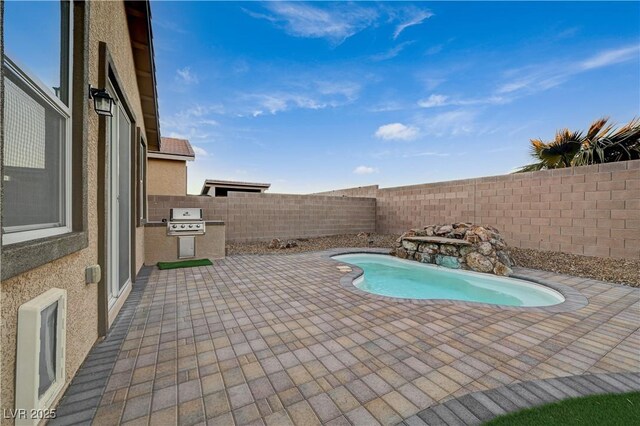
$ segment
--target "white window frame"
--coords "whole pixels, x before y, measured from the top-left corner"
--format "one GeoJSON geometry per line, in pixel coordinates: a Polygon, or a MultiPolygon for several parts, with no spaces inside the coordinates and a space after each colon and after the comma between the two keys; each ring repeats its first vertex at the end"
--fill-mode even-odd
{"type": "Polygon", "coordinates": [[[16,412],[22,414],[15,419],[16,425],[37,425],[41,418],[32,414],[51,408],[63,389],[66,379],[65,371],[66,353],[66,325],[67,303],[67,291],[59,288],[53,288],[20,306],[18,310],[18,317],[15,406],[16,412]],[[57,302],[56,357],[56,365],[55,380],[41,397],[39,394],[39,375],[41,315],[44,309],[57,302]]]}
{"type": "MultiPolygon", "coordinates": [[[[64,224],[60,226],[53,224],[39,224],[8,227],[3,227],[2,240],[2,245],[6,245],[64,234],[72,232],[72,129],[73,79],[73,46],[72,42],[73,28],[73,5],[70,3],[68,21],[68,34],[61,33],[61,39],[67,41],[67,51],[66,55],[68,59],[67,85],[68,89],[67,96],[68,106],[60,99],[36,76],[30,72],[16,60],[10,58],[5,54],[3,60],[3,67],[6,74],[3,78],[12,78],[25,85],[43,101],[60,114],[65,121],[64,130],[64,137],[61,141],[64,150],[63,157],[64,164],[61,172],[64,183],[59,207],[65,211],[62,217],[64,224]],[[10,232],[4,233],[5,229],[10,232]]],[[[60,61],[64,59],[65,55],[62,51],[60,61]]]]}

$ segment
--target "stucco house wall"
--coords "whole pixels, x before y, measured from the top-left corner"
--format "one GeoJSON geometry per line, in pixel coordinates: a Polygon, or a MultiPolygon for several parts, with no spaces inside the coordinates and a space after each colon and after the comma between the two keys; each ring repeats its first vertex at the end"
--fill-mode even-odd
{"type": "MultiPolygon", "coordinates": [[[[87,99],[86,107],[90,110],[88,116],[87,159],[88,213],[88,247],[4,281],[0,285],[2,327],[0,332],[1,346],[1,409],[8,410],[14,407],[16,340],[17,315],[19,306],[53,287],[66,289],[68,297],[66,348],[66,387],[98,337],[97,314],[98,284],[85,284],[85,268],[98,263],[97,183],[98,116],[87,99]]],[[[88,64],[90,85],[98,87],[99,59],[99,42],[106,42],[124,91],[136,118],[136,124],[144,131],[144,125],[125,8],[123,2],[104,1],[86,2],[90,10],[88,45],[89,53],[88,64]]],[[[144,246],[144,230],[141,226],[136,231],[138,248],[144,246]]],[[[140,254],[136,253],[136,271],[142,266],[144,250],[140,250],[140,254]]],[[[2,425],[13,423],[8,419],[2,419],[2,425]]]]}
{"type": "Polygon", "coordinates": [[[186,195],[187,189],[187,161],[172,160],[153,158],[148,158],[148,195],[165,195],[182,196],[186,195]]]}

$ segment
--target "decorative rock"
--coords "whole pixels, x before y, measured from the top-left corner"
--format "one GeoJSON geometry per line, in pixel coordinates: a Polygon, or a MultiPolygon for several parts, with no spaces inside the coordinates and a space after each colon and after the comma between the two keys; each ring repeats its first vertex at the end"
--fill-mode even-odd
{"type": "Polygon", "coordinates": [[[279,239],[276,238],[271,241],[268,246],[271,249],[284,249],[296,247],[298,246],[298,242],[295,240],[291,240],[283,241],[279,239]]]}
{"type": "Polygon", "coordinates": [[[411,251],[416,251],[418,248],[417,244],[414,242],[406,240],[402,240],[402,245],[406,250],[411,251]]]}
{"type": "Polygon", "coordinates": [[[457,256],[458,254],[458,250],[455,246],[447,244],[443,244],[445,245],[441,245],[439,250],[441,254],[445,255],[446,256],[457,256]]]}
{"type": "Polygon", "coordinates": [[[477,243],[481,240],[480,239],[473,231],[468,231],[465,233],[464,240],[469,242],[472,243],[477,243]]]}
{"type": "Polygon", "coordinates": [[[425,253],[430,254],[434,254],[438,253],[439,249],[438,244],[427,243],[425,244],[421,244],[419,248],[419,250],[425,253]]]}
{"type": "Polygon", "coordinates": [[[496,264],[493,270],[494,274],[502,276],[507,276],[511,275],[513,271],[507,266],[500,262],[496,262],[496,264]]]}
{"type": "Polygon", "coordinates": [[[362,238],[368,237],[369,235],[369,234],[365,232],[361,232],[357,234],[357,237],[362,238]]]}
{"type": "Polygon", "coordinates": [[[493,250],[491,243],[487,242],[483,242],[479,244],[477,249],[480,254],[487,256],[491,254],[493,250]]]}
{"type": "Polygon", "coordinates": [[[476,235],[478,236],[481,241],[490,241],[492,236],[490,233],[490,231],[481,227],[477,227],[479,228],[473,230],[476,235]]]}
{"type": "Polygon", "coordinates": [[[440,227],[435,231],[436,236],[437,235],[445,235],[452,232],[453,231],[453,227],[450,225],[445,225],[440,227]]]}
{"type": "Polygon", "coordinates": [[[271,241],[267,247],[271,249],[280,248],[281,242],[281,240],[276,238],[272,240],[271,241]]]}
{"type": "Polygon", "coordinates": [[[449,256],[438,254],[439,255],[435,255],[435,263],[441,266],[442,266],[453,269],[459,269],[460,267],[460,263],[457,257],[453,256],[449,256]]]}
{"type": "Polygon", "coordinates": [[[465,256],[469,253],[476,249],[472,246],[464,246],[459,249],[460,256],[464,257],[465,256]]]}
{"type": "Polygon", "coordinates": [[[509,254],[507,246],[496,228],[489,226],[480,226],[469,223],[456,223],[449,225],[429,225],[419,229],[413,229],[404,233],[396,242],[396,247],[390,254],[400,258],[414,260],[425,263],[433,263],[450,268],[471,270],[499,275],[508,275],[513,272],[510,268],[513,264],[509,254]]]}
{"type": "Polygon", "coordinates": [[[493,264],[488,258],[477,252],[472,252],[467,255],[465,259],[467,264],[472,270],[480,272],[491,272],[493,269],[493,264]]]}
{"type": "Polygon", "coordinates": [[[298,242],[295,240],[288,240],[286,243],[286,248],[291,248],[296,247],[298,246],[298,242]]]}
{"type": "Polygon", "coordinates": [[[508,267],[514,266],[512,261],[507,254],[503,251],[497,251],[496,254],[497,259],[503,264],[508,267]]]}

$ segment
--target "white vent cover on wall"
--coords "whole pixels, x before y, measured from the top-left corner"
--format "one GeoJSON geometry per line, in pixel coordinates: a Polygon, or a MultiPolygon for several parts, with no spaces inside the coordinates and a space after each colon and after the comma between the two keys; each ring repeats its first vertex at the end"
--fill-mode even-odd
{"type": "Polygon", "coordinates": [[[42,417],[33,416],[34,412],[49,409],[58,396],[65,383],[66,301],[67,295],[66,290],[52,288],[39,296],[21,305],[18,311],[17,351],[16,370],[16,425],[37,425],[42,417]]]}

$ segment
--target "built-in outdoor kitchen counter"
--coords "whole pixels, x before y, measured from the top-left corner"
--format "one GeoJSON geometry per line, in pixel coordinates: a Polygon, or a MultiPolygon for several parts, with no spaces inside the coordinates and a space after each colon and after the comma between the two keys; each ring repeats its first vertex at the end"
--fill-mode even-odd
{"type": "Polygon", "coordinates": [[[202,209],[171,209],[168,221],[161,221],[149,222],[145,224],[145,265],[154,265],[160,261],[171,261],[206,258],[211,259],[220,259],[225,257],[225,221],[213,220],[202,220],[202,209]]]}

